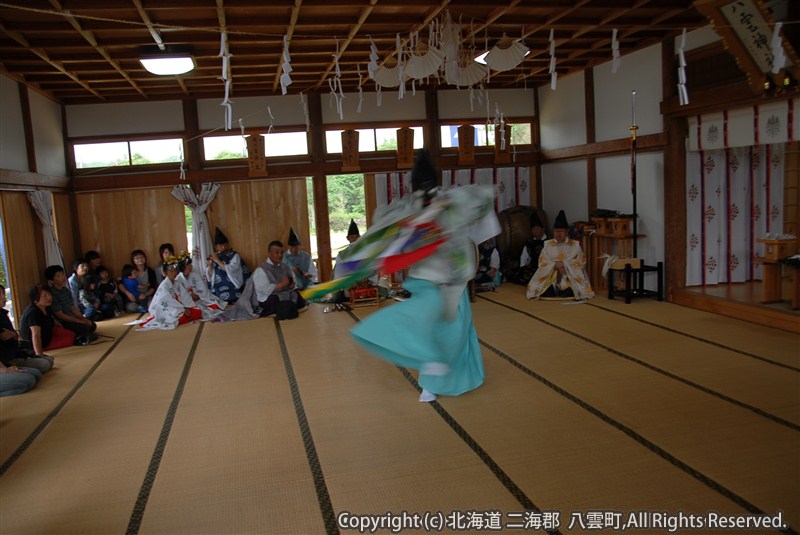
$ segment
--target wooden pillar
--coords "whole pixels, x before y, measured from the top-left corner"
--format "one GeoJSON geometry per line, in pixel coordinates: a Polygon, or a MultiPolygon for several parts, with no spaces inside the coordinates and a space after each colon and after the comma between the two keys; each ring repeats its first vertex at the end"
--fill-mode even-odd
{"type": "Polygon", "coordinates": [[[534,116],[532,124],[531,140],[534,160],[529,172],[530,178],[530,185],[531,187],[529,204],[541,208],[542,202],[541,158],[541,133],[538,89],[532,88],[534,109],[534,116]]]}
{"type": "MultiPolygon", "coordinates": [[[[664,153],[664,197],[663,201],[665,242],[665,294],[671,302],[671,290],[685,287],[686,275],[686,173],[686,158],[684,141],[688,131],[688,125],[685,118],[664,116],[664,129],[667,135],[667,143],[664,153]]],[[[662,43],[662,75],[664,100],[676,95],[676,64],[674,46],[674,40],[670,38],[662,43]]]]}
{"type": "Polygon", "coordinates": [[[330,234],[329,207],[327,192],[327,179],[322,169],[325,157],[324,140],[324,131],[322,127],[321,96],[317,94],[307,94],[310,121],[309,142],[312,163],[316,164],[316,170],[312,178],[313,184],[314,208],[316,227],[318,258],[318,276],[320,281],[326,281],[331,279],[332,265],[330,234]]]}
{"type": "Polygon", "coordinates": [[[38,173],[35,151],[35,142],[33,132],[30,103],[28,88],[19,81],[18,86],[24,137],[25,141],[28,170],[33,173],[38,173]]]}
{"type": "MultiPolygon", "coordinates": [[[[595,108],[593,68],[590,68],[584,71],[585,114],[586,136],[586,143],[589,144],[595,143],[596,139],[595,108]]],[[[587,215],[590,215],[597,207],[597,179],[596,158],[593,156],[587,156],[587,215]]]]}

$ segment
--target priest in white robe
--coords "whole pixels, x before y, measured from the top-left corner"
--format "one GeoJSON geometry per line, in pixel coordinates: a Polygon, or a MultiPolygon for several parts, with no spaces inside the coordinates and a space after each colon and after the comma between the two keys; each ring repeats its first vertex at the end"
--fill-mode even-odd
{"type": "Polygon", "coordinates": [[[270,243],[268,249],[268,258],[259,267],[255,269],[245,285],[240,298],[233,307],[229,309],[218,317],[218,321],[231,321],[270,316],[276,314],[279,319],[290,319],[290,315],[285,318],[286,310],[293,309],[295,313],[304,311],[307,307],[306,301],[298,292],[291,269],[283,260],[284,255],[283,244],[276,240],[270,243]]]}
{"type": "Polygon", "coordinates": [[[579,242],[568,237],[568,224],[565,214],[562,209],[556,218],[553,228],[554,238],[546,241],[539,257],[539,267],[533,275],[528,285],[527,295],[528,299],[545,298],[586,300],[591,299],[595,295],[591,287],[585,267],[586,261],[579,242]]]}

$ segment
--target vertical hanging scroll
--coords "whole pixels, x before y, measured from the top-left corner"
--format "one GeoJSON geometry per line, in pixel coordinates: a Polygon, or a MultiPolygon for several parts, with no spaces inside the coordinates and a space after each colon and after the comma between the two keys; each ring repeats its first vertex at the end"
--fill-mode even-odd
{"type": "Polygon", "coordinates": [[[397,148],[397,169],[409,169],[413,168],[414,162],[414,130],[409,127],[404,127],[396,130],[397,148]]]}
{"type": "Polygon", "coordinates": [[[458,161],[459,165],[471,165],[475,164],[475,151],[474,142],[475,130],[473,126],[469,125],[463,125],[458,128],[458,161]]]}
{"type": "Polygon", "coordinates": [[[246,137],[247,150],[248,154],[249,177],[264,177],[268,176],[265,152],[265,141],[263,136],[259,134],[254,134],[246,137]]]}
{"type": "Polygon", "coordinates": [[[359,132],[355,130],[344,130],[341,135],[342,137],[342,172],[348,172],[359,171],[361,170],[359,162],[359,132]]]}

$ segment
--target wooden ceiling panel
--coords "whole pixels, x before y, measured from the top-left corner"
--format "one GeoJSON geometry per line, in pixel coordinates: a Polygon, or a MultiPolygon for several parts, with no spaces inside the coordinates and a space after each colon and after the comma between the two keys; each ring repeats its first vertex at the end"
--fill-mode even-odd
{"type": "Polygon", "coordinates": [[[431,20],[442,26],[445,13],[461,26],[463,45],[481,50],[495,45],[504,34],[522,40],[533,51],[518,67],[502,73],[492,72],[489,87],[530,87],[549,84],[549,32],[553,28],[557,43],[557,61],[559,74],[579,71],[610,59],[611,31],[618,28],[622,55],[706,24],[708,20],[692,7],[692,0],[550,0],[546,3],[517,0],[235,0],[7,0],[0,8],[0,59],[3,71],[64,103],[115,101],[140,101],[145,99],[224,98],[224,86],[221,81],[220,34],[223,23],[227,33],[233,96],[278,95],[284,35],[290,35],[290,53],[293,71],[289,93],[329,92],[328,79],[335,74],[334,58],[338,43],[342,87],[346,93],[358,90],[359,70],[365,87],[373,91],[374,83],[366,77],[371,42],[379,49],[379,64],[395,55],[397,34],[405,44],[413,30],[420,30],[419,37],[426,40],[431,20]],[[190,47],[198,67],[180,78],[155,76],[145,71],[138,60],[142,48],[158,44],[190,47]]]}

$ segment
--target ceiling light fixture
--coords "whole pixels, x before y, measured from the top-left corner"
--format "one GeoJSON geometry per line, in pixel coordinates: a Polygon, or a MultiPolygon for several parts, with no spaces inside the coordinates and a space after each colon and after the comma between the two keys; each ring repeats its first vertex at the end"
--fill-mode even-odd
{"type": "Polygon", "coordinates": [[[140,62],[147,71],[153,74],[163,76],[184,74],[194,69],[196,65],[193,57],[187,49],[173,46],[168,46],[163,50],[154,45],[143,50],[140,57],[140,62]]]}

